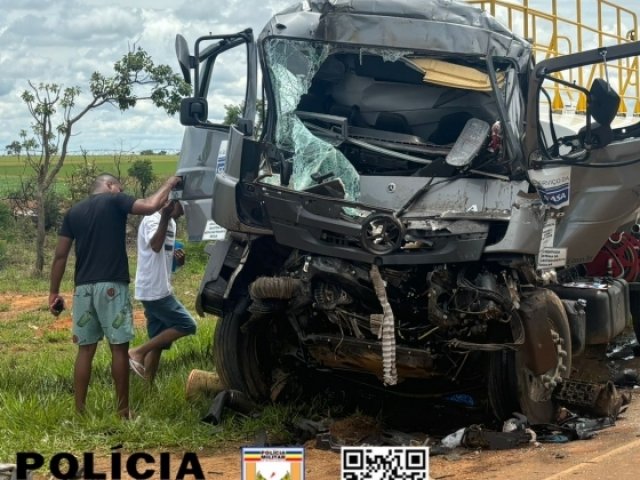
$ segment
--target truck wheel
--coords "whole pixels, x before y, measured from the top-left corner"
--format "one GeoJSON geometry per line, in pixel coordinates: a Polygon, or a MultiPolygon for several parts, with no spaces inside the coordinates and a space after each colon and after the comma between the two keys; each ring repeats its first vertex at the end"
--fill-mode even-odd
{"type": "Polygon", "coordinates": [[[555,403],[551,397],[553,391],[562,378],[568,378],[571,370],[571,340],[568,320],[562,303],[555,293],[545,290],[544,295],[547,307],[547,316],[546,321],[550,329],[557,350],[555,366],[548,371],[540,375],[534,375],[526,366],[521,352],[503,351],[490,354],[489,365],[488,396],[490,404],[495,415],[501,420],[510,417],[515,410],[527,416],[530,424],[552,423],[555,412],[555,403]]]}
{"type": "Polygon", "coordinates": [[[272,323],[269,318],[261,318],[247,325],[240,338],[241,350],[244,356],[243,371],[247,393],[256,401],[264,401],[268,399],[270,394],[271,380],[271,374],[274,362],[274,354],[272,351],[276,337],[272,323]]]}
{"type": "Polygon", "coordinates": [[[248,298],[239,298],[230,311],[225,311],[223,317],[217,320],[214,336],[213,353],[216,370],[222,383],[228,388],[238,390],[247,394],[246,382],[242,373],[244,354],[240,348],[240,327],[249,320],[250,315],[247,309],[249,302],[248,298]]]}

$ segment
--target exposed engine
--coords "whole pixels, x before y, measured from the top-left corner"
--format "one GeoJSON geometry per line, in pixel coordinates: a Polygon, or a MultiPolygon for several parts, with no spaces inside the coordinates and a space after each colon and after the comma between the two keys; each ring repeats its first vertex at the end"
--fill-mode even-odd
{"type": "MultiPolygon", "coordinates": [[[[520,299],[518,278],[508,270],[486,266],[440,265],[430,268],[423,266],[399,268],[380,268],[329,257],[302,255],[295,251],[286,263],[287,268],[281,277],[258,277],[249,288],[253,302],[249,309],[256,315],[266,315],[286,311],[287,317],[315,359],[321,364],[327,361],[326,351],[320,345],[332,345],[334,351],[340,350],[345,360],[344,368],[351,368],[358,358],[350,358],[350,348],[382,340],[383,362],[390,362],[384,354],[385,323],[391,325],[391,337],[406,355],[428,358],[433,362],[454,352],[503,350],[505,344],[516,344],[522,338],[514,338],[512,327],[516,325],[515,332],[522,332],[519,320],[513,321],[520,299]]],[[[391,368],[399,371],[399,379],[424,376],[424,369],[413,371],[403,364],[402,354],[391,368]]],[[[381,364],[372,364],[370,373],[380,374],[381,364]]],[[[385,377],[385,383],[392,384],[398,380],[385,377]]],[[[454,360],[451,365],[454,370],[459,367],[454,360]]],[[[331,361],[333,367],[338,367],[335,361],[331,361]]],[[[367,370],[366,363],[361,368],[367,370]]]]}

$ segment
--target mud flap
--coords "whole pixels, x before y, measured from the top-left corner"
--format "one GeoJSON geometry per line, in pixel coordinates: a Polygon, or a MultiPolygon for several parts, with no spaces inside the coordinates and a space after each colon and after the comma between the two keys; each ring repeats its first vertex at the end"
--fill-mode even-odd
{"type": "Polygon", "coordinates": [[[536,292],[525,299],[522,303],[519,311],[525,331],[525,341],[521,348],[524,363],[529,370],[535,375],[540,375],[555,367],[557,354],[556,346],[553,340],[547,319],[547,306],[546,291],[536,292]]]}
{"type": "Polygon", "coordinates": [[[215,315],[222,316],[224,300],[229,288],[235,278],[233,273],[240,263],[246,249],[246,245],[227,237],[224,241],[217,241],[213,244],[206,245],[205,251],[209,256],[209,260],[196,299],[196,310],[200,316],[204,316],[204,312],[210,313],[215,315]]]}

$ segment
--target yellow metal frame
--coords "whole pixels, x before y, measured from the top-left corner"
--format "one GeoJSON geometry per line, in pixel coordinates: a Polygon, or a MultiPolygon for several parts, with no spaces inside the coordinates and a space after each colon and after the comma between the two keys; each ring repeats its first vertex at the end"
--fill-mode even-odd
{"type": "MultiPolygon", "coordinates": [[[[535,55],[538,60],[614,44],[626,43],[638,39],[638,22],[636,12],[606,0],[575,0],[575,18],[562,17],[558,15],[559,0],[547,0],[550,5],[550,12],[529,8],[529,0],[499,0],[467,0],[468,3],[477,5],[503,23],[512,31],[532,41],[535,55]],[[584,6],[595,6],[597,14],[595,18],[583,18],[584,6]],[[606,26],[602,19],[606,17],[615,19],[613,31],[606,26]]],[[[609,63],[606,72],[603,64],[580,68],[568,72],[569,78],[565,80],[588,88],[596,75],[605,78],[608,73],[610,82],[617,81],[618,86],[617,90],[622,99],[618,113],[621,117],[627,115],[629,105],[633,105],[632,111],[634,116],[640,116],[640,76],[637,56],[632,59],[624,59],[609,63]]],[[[576,113],[586,113],[586,100],[581,93],[574,103],[575,91],[559,85],[555,83],[551,107],[554,112],[562,113],[568,107],[575,107],[576,113]]],[[[571,0],[562,0],[562,6],[566,8],[571,0]]]]}

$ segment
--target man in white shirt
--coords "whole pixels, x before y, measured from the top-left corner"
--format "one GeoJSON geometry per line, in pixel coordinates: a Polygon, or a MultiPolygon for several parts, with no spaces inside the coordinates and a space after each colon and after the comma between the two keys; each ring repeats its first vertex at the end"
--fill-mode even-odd
{"type": "Polygon", "coordinates": [[[186,335],[194,334],[196,330],[196,321],[174,295],[171,283],[171,277],[174,255],[179,266],[184,263],[184,251],[175,250],[176,230],[176,220],[185,213],[179,201],[171,201],[158,212],[143,218],[138,230],[137,243],[138,258],[135,285],[135,298],[141,301],[144,307],[149,338],[148,342],[129,350],[129,362],[132,370],[138,375],[150,382],[154,379],[158,368],[162,351],[169,348],[174,341],[186,335]]]}

